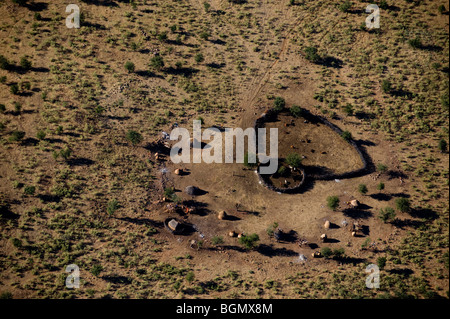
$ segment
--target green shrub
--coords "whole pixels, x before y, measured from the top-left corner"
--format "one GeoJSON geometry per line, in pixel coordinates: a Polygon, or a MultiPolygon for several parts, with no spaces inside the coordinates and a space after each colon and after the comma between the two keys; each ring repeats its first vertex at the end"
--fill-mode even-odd
{"type": "Polygon", "coordinates": [[[408,43],[412,48],[421,48],[423,45],[419,37],[415,37],[417,38],[411,39],[409,40],[408,43]]]}
{"type": "Polygon", "coordinates": [[[411,204],[409,200],[410,199],[404,198],[398,198],[395,202],[397,210],[398,210],[405,213],[410,211],[411,209],[411,204]]]}
{"type": "Polygon", "coordinates": [[[274,109],[276,112],[280,112],[283,111],[286,105],[285,99],[281,97],[276,97],[274,101],[274,109]]]}
{"type": "Polygon", "coordinates": [[[22,68],[22,69],[26,70],[30,70],[32,66],[32,62],[25,56],[24,56],[22,57],[21,57],[20,61],[20,65],[22,68]]]}
{"type": "Polygon", "coordinates": [[[330,196],[328,197],[327,198],[327,205],[330,209],[335,210],[339,207],[340,201],[339,197],[337,196],[330,196]]]}
{"type": "Polygon", "coordinates": [[[384,209],[380,209],[380,212],[378,216],[384,223],[386,223],[395,219],[396,215],[394,209],[390,208],[392,207],[388,207],[384,209]]]}
{"type": "Polygon", "coordinates": [[[0,103],[0,112],[3,113],[6,111],[6,106],[5,105],[0,103]]]}
{"type": "Polygon", "coordinates": [[[98,277],[103,270],[103,266],[99,265],[101,264],[97,264],[92,267],[90,272],[95,276],[98,277]]]}
{"type": "Polygon", "coordinates": [[[114,200],[109,201],[107,207],[107,213],[110,217],[111,216],[120,208],[119,202],[115,199],[112,199],[114,200]]]}
{"type": "Polygon", "coordinates": [[[348,116],[350,116],[354,114],[354,109],[353,105],[349,104],[346,104],[343,109],[344,109],[345,114],[348,116]]]}
{"type": "Polygon", "coordinates": [[[193,282],[195,278],[195,276],[194,272],[190,271],[186,274],[186,280],[189,282],[193,282]]]}
{"type": "Polygon", "coordinates": [[[64,160],[68,160],[68,159],[71,155],[72,154],[72,150],[68,147],[67,147],[63,149],[62,149],[59,154],[64,160]]]}
{"type": "Polygon", "coordinates": [[[328,258],[327,259],[332,257],[333,255],[332,249],[331,249],[328,247],[324,247],[321,249],[321,253],[324,258],[328,258]]]}
{"type": "Polygon", "coordinates": [[[197,63],[200,63],[204,61],[205,60],[203,55],[202,53],[198,53],[194,58],[197,63]]]}
{"type": "Polygon", "coordinates": [[[387,171],[387,166],[384,164],[381,163],[377,164],[377,169],[378,171],[383,173],[387,171]]]}
{"type": "Polygon", "coordinates": [[[377,190],[380,191],[384,190],[385,188],[385,184],[382,182],[380,182],[377,186],[377,190]]]}
{"type": "Polygon", "coordinates": [[[157,69],[159,70],[163,68],[165,64],[163,59],[162,56],[158,55],[157,55],[150,59],[150,64],[152,68],[157,69]]]}
{"type": "Polygon", "coordinates": [[[219,245],[224,243],[223,237],[219,236],[214,236],[212,239],[212,244],[215,245],[219,245]]]}
{"type": "Polygon", "coordinates": [[[302,159],[298,153],[290,153],[286,158],[286,163],[290,166],[294,168],[298,168],[301,166],[302,160],[302,159]]]}
{"type": "Polygon", "coordinates": [[[19,141],[23,139],[25,135],[25,132],[21,131],[17,131],[17,130],[12,132],[10,138],[9,136],[9,141],[13,142],[15,141],[19,141]]]}
{"type": "Polygon", "coordinates": [[[16,84],[12,84],[10,87],[10,92],[15,95],[17,95],[19,92],[19,86],[16,84]]]}
{"type": "Polygon", "coordinates": [[[446,9],[445,4],[444,6],[443,4],[438,7],[438,11],[441,15],[442,14],[446,12],[446,9]]]}
{"type": "Polygon", "coordinates": [[[379,8],[383,10],[387,10],[389,7],[389,6],[386,0],[380,0],[380,3],[378,4],[379,8]]]}
{"type": "Polygon", "coordinates": [[[386,265],[386,261],[387,261],[386,257],[378,257],[377,260],[377,266],[378,266],[380,270],[384,269],[385,265],[386,265]]]}
{"type": "Polygon", "coordinates": [[[290,109],[290,111],[291,115],[297,118],[301,117],[303,114],[303,110],[300,106],[296,105],[293,105],[290,109]]]}
{"type": "Polygon", "coordinates": [[[257,245],[258,240],[259,242],[259,237],[256,233],[249,235],[248,236],[244,235],[240,238],[239,239],[239,243],[243,245],[245,248],[249,250],[255,248],[257,245]]]}
{"type": "Polygon", "coordinates": [[[46,136],[46,134],[44,130],[39,130],[36,135],[37,139],[42,140],[44,140],[46,136]]]}
{"type": "Polygon", "coordinates": [[[381,87],[384,93],[390,93],[392,89],[392,83],[388,80],[383,80],[382,83],[381,87]]]}
{"type": "Polygon", "coordinates": [[[358,187],[358,191],[363,195],[367,194],[368,190],[367,186],[364,184],[360,184],[358,187]]]}
{"type": "Polygon", "coordinates": [[[126,139],[134,145],[132,146],[134,146],[142,142],[143,138],[141,134],[135,131],[131,130],[129,130],[126,135],[126,139]]]}
{"type": "Polygon", "coordinates": [[[341,136],[344,140],[349,141],[353,140],[352,139],[352,134],[348,131],[343,131],[341,134],[341,136]]]}
{"type": "Polygon", "coordinates": [[[128,60],[125,64],[125,69],[130,73],[131,73],[135,71],[135,66],[133,62],[129,61],[128,60]]]}
{"type": "Polygon", "coordinates": [[[305,50],[305,58],[311,62],[316,63],[320,62],[321,58],[319,54],[318,53],[318,49],[315,47],[306,47],[305,50]]]}
{"type": "Polygon", "coordinates": [[[24,193],[27,195],[34,195],[35,193],[36,187],[34,186],[25,186],[24,189],[24,193]]]}
{"type": "Polygon", "coordinates": [[[2,55],[0,55],[0,69],[7,70],[11,68],[11,65],[8,59],[2,55]]]}
{"type": "Polygon", "coordinates": [[[20,239],[16,238],[12,238],[11,241],[14,247],[19,248],[23,247],[22,246],[22,241],[20,239]]]}
{"type": "Polygon", "coordinates": [[[338,6],[339,10],[343,12],[347,12],[352,6],[352,3],[348,0],[346,0],[346,1],[338,6]]]}

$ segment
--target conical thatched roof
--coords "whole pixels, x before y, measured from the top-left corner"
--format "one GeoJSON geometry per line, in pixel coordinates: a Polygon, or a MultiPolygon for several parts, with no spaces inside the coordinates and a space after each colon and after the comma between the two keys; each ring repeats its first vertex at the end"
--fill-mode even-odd
{"type": "Polygon", "coordinates": [[[198,188],[194,186],[187,186],[185,189],[186,194],[193,196],[198,195],[199,191],[199,188],[198,188]]]}

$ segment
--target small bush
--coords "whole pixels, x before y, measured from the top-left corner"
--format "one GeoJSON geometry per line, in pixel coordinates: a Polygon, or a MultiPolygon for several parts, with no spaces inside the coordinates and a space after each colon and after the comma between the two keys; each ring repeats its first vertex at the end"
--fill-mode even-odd
{"type": "Polygon", "coordinates": [[[388,80],[383,80],[382,83],[381,87],[384,93],[390,93],[392,89],[392,83],[388,80]]]}
{"type": "Polygon", "coordinates": [[[394,209],[390,208],[392,207],[388,207],[384,209],[381,209],[378,217],[385,223],[389,222],[394,220],[396,216],[394,209]]]}
{"type": "Polygon", "coordinates": [[[102,266],[98,264],[92,267],[90,272],[95,276],[98,277],[103,270],[103,266],[102,266]]]}
{"type": "Polygon", "coordinates": [[[36,135],[37,139],[42,140],[44,140],[46,136],[46,135],[45,131],[41,130],[39,130],[36,135]]]}
{"type": "Polygon", "coordinates": [[[134,145],[132,146],[134,146],[142,142],[143,138],[141,134],[135,131],[131,130],[129,130],[126,135],[126,139],[134,145]]]}
{"type": "Polygon", "coordinates": [[[219,236],[214,236],[212,239],[212,244],[215,245],[219,245],[224,243],[223,237],[219,236]]]}
{"type": "Polygon", "coordinates": [[[21,131],[13,131],[10,136],[9,141],[13,142],[15,141],[19,141],[23,139],[25,135],[25,132],[21,131]]]}
{"type": "Polygon", "coordinates": [[[335,210],[339,207],[340,201],[338,196],[329,196],[327,199],[327,205],[330,209],[335,210]]]}
{"type": "Polygon", "coordinates": [[[186,274],[186,280],[189,282],[193,282],[195,278],[195,276],[194,272],[190,271],[186,274]]]}
{"type": "Polygon", "coordinates": [[[404,198],[398,198],[395,202],[397,210],[398,210],[405,213],[410,212],[411,208],[411,204],[409,200],[410,199],[404,198]]]}
{"type": "Polygon", "coordinates": [[[204,61],[205,60],[203,55],[202,53],[198,53],[194,58],[197,63],[200,63],[204,61]]]}
{"type": "Polygon", "coordinates": [[[303,114],[303,110],[300,106],[296,105],[293,105],[290,109],[290,111],[291,115],[297,118],[301,117],[303,114]]]}
{"type": "Polygon", "coordinates": [[[324,247],[321,249],[321,253],[323,257],[329,259],[327,258],[331,258],[333,254],[332,249],[331,249],[328,247],[324,247]]]}
{"type": "Polygon", "coordinates": [[[290,153],[286,158],[286,163],[290,166],[294,168],[298,168],[301,166],[302,160],[302,159],[298,153],[290,153]]]}
{"type": "Polygon", "coordinates": [[[341,136],[344,140],[348,141],[352,140],[352,135],[349,131],[345,131],[341,133],[341,136]]]}
{"type": "Polygon", "coordinates": [[[384,164],[380,163],[378,164],[377,165],[377,171],[381,172],[382,173],[386,172],[387,170],[387,166],[384,164]]]}
{"type": "Polygon", "coordinates": [[[346,105],[345,105],[343,109],[344,109],[345,114],[348,116],[350,116],[354,114],[354,109],[353,105],[349,104],[348,104],[346,105]]]}
{"type": "Polygon", "coordinates": [[[19,248],[23,247],[22,246],[22,241],[20,239],[16,238],[12,238],[11,241],[14,247],[19,248]]]}
{"type": "Polygon", "coordinates": [[[305,58],[311,62],[316,63],[320,62],[321,58],[319,54],[318,53],[318,49],[315,47],[306,47],[305,50],[305,58]]]}
{"type": "Polygon", "coordinates": [[[32,62],[25,56],[23,56],[20,60],[20,65],[22,68],[22,69],[26,70],[30,70],[32,66],[32,62]]]}
{"type": "Polygon", "coordinates": [[[114,200],[109,201],[107,207],[107,213],[110,217],[111,216],[120,208],[119,202],[115,199],[112,199],[114,200]]]}
{"type": "Polygon", "coordinates": [[[445,4],[444,6],[443,4],[438,7],[438,11],[441,15],[442,14],[446,12],[446,9],[445,4]]]}
{"type": "Polygon", "coordinates": [[[414,38],[416,39],[410,39],[408,42],[409,45],[413,48],[421,48],[423,46],[421,41],[419,37],[414,38]]]}
{"type": "Polygon", "coordinates": [[[286,105],[285,99],[281,97],[276,97],[274,101],[274,109],[276,112],[280,112],[283,111],[286,105]]]}
{"type": "Polygon", "coordinates": [[[128,60],[125,64],[125,69],[130,73],[131,73],[135,71],[135,66],[133,62],[129,61],[128,60]]]}
{"type": "Polygon", "coordinates": [[[384,190],[385,188],[385,184],[382,182],[380,182],[377,186],[377,190],[380,191],[384,190]]]}
{"type": "Polygon", "coordinates": [[[367,186],[364,184],[360,184],[358,187],[358,191],[363,195],[367,194],[368,190],[367,186]]]}
{"type": "Polygon", "coordinates": [[[155,69],[157,69],[159,70],[163,68],[165,64],[164,61],[164,59],[159,55],[157,55],[152,58],[151,58],[150,62],[150,66],[155,69]]]}
{"type": "Polygon", "coordinates": [[[378,258],[377,259],[377,266],[378,266],[380,270],[384,269],[385,265],[386,265],[386,261],[387,261],[386,257],[380,257],[378,258]]]}
{"type": "Polygon", "coordinates": [[[7,70],[11,68],[11,65],[8,59],[2,55],[0,55],[0,69],[7,70]]]}
{"type": "Polygon", "coordinates": [[[24,192],[26,195],[30,195],[30,196],[35,194],[36,187],[34,186],[25,186],[24,188],[24,192]]]}
{"type": "Polygon", "coordinates": [[[346,0],[346,1],[338,6],[339,10],[343,12],[347,12],[352,6],[352,3],[348,0],[346,0]]]}
{"type": "Polygon", "coordinates": [[[19,86],[16,84],[12,84],[10,87],[10,92],[15,95],[17,95],[19,92],[19,86]]]}
{"type": "Polygon", "coordinates": [[[245,235],[240,238],[239,239],[239,243],[243,245],[245,248],[249,250],[255,248],[257,245],[258,240],[259,242],[259,237],[256,233],[246,236],[245,235]]]}

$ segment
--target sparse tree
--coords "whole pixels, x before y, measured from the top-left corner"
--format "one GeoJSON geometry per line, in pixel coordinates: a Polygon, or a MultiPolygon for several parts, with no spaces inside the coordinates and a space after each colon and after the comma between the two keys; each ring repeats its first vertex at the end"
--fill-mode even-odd
{"type": "Polygon", "coordinates": [[[402,197],[403,198],[398,198],[395,202],[397,210],[404,213],[410,212],[411,208],[411,204],[409,199],[402,197]]]}
{"type": "Polygon", "coordinates": [[[248,250],[254,249],[257,245],[258,240],[259,242],[259,237],[256,233],[249,235],[248,236],[244,235],[240,238],[239,239],[239,243],[241,244],[248,250]]]}
{"type": "Polygon", "coordinates": [[[327,198],[327,205],[330,209],[335,210],[339,207],[340,201],[339,197],[337,196],[330,196],[328,197],[327,198]]]}
{"type": "Polygon", "coordinates": [[[280,112],[283,111],[286,105],[285,99],[281,97],[276,97],[274,101],[274,109],[276,112],[280,112]]]}
{"type": "Polygon", "coordinates": [[[128,60],[125,64],[125,69],[130,73],[131,73],[135,71],[135,66],[133,62],[129,61],[128,60]]]}
{"type": "Polygon", "coordinates": [[[141,134],[133,130],[129,130],[126,135],[126,139],[134,145],[132,146],[134,146],[142,142],[143,138],[141,134]]]}
{"type": "Polygon", "coordinates": [[[362,195],[366,195],[368,191],[368,189],[366,185],[365,184],[361,184],[358,186],[358,190],[362,195]]]}
{"type": "Polygon", "coordinates": [[[384,209],[380,209],[380,211],[378,217],[385,223],[392,221],[395,219],[396,215],[395,210],[390,207],[388,207],[384,209]]]}
{"type": "Polygon", "coordinates": [[[444,153],[447,151],[447,147],[448,145],[445,139],[441,139],[438,144],[438,147],[441,152],[444,153]]]}
{"type": "Polygon", "coordinates": [[[302,160],[302,159],[298,153],[290,153],[286,158],[286,163],[290,166],[294,168],[298,168],[301,166],[302,160]]]}

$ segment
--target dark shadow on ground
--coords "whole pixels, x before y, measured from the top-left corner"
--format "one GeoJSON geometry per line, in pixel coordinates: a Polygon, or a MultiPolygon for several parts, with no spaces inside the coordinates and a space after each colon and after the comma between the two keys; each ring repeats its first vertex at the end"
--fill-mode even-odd
{"type": "Polygon", "coordinates": [[[286,257],[293,256],[298,256],[298,253],[292,250],[284,248],[274,248],[272,245],[260,244],[257,249],[258,252],[265,256],[271,257],[276,256],[288,256],[286,257]]]}
{"type": "Polygon", "coordinates": [[[364,210],[351,208],[347,208],[342,211],[342,213],[346,216],[355,219],[365,219],[369,218],[373,216],[372,212],[364,210]]]}

